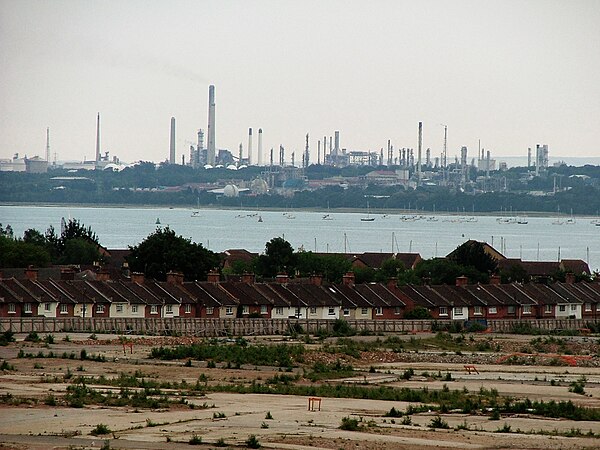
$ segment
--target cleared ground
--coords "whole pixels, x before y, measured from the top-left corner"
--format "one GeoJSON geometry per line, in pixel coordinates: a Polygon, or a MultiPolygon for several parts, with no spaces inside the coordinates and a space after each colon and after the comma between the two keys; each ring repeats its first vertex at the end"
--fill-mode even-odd
{"type": "MultiPolygon", "coordinates": [[[[526,413],[500,416],[499,420],[490,420],[490,415],[470,415],[455,410],[438,414],[450,429],[427,428],[438,413],[425,411],[409,415],[411,424],[402,424],[402,418],[385,417],[392,407],[404,412],[410,403],[374,400],[322,397],[321,411],[308,411],[306,396],[212,392],[186,396],[187,405],[174,403],[167,408],[151,409],[128,406],[110,407],[90,405],[80,408],[47,405],[49,396],[60,399],[77,376],[114,378],[123,373],[146,379],[194,385],[201,378],[206,385],[262,382],[275,376],[302,374],[315,360],[329,362],[340,360],[353,366],[355,371],[351,376],[316,383],[353,384],[364,386],[384,386],[477,392],[481,389],[496,389],[499,396],[517,399],[571,401],[577,405],[600,408],[600,368],[596,367],[598,338],[566,338],[561,343],[570,353],[573,345],[584,345],[582,352],[591,356],[584,367],[545,365],[475,364],[479,373],[468,374],[463,366],[471,361],[498,361],[501,356],[531,344],[532,336],[477,336],[472,344],[492,340],[501,346],[500,351],[488,353],[457,351],[423,350],[398,353],[383,351],[362,352],[360,358],[323,351],[319,342],[311,343],[304,363],[288,373],[277,368],[243,364],[239,369],[227,368],[224,363],[208,369],[206,361],[161,361],[148,358],[153,345],[192,342],[183,338],[134,338],[133,349],[119,345],[116,336],[98,335],[98,340],[89,340],[89,334],[69,334],[70,342],[64,342],[65,334],[55,334],[53,344],[22,342],[23,336],[17,336],[17,342],[0,348],[0,357],[11,367],[0,374],[0,394],[3,399],[0,413],[0,449],[47,449],[90,448],[167,449],[190,448],[190,439],[197,435],[201,448],[242,447],[250,435],[255,435],[262,447],[288,449],[452,449],[463,448],[576,449],[600,447],[600,422],[545,418],[526,413]],[[59,355],[74,353],[75,359],[17,357],[20,350],[32,354],[52,352],[59,355]],[[341,430],[340,425],[344,417],[358,419],[357,431],[341,430]],[[584,376],[585,394],[570,393],[571,384],[584,376]],[[79,359],[82,348],[90,356],[102,356],[106,362],[79,359]],[[90,434],[101,423],[111,431],[106,435],[94,436],[90,434]],[[404,373],[412,367],[414,374],[405,380],[404,373]],[[582,437],[590,431],[595,437],[582,437]]],[[[177,400],[180,389],[162,389],[161,394],[177,400]]],[[[93,384],[94,390],[119,392],[114,386],[93,384]]],[[[299,375],[296,384],[309,386],[314,383],[299,375]]],[[[415,336],[403,336],[409,348],[411,340],[416,347],[415,336]]],[[[367,342],[375,337],[355,338],[367,342]]],[[[416,338],[426,340],[433,336],[424,335],[416,338]]],[[[263,339],[280,342],[283,338],[263,339]]]]}

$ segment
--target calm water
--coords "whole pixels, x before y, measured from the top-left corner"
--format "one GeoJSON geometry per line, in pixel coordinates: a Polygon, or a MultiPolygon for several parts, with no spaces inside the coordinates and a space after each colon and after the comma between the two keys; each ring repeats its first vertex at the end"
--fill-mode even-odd
{"type": "Polygon", "coordinates": [[[35,228],[42,231],[52,224],[59,233],[61,218],[76,218],[95,231],[103,245],[109,248],[123,248],[137,244],[156,229],[155,221],[159,218],[162,226],[168,225],[179,234],[201,243],[215,252],[233,248],[243,248],[256,252],[262,252],[267,241],[274,237],[284,237],[296,248],[322,252],[347,252],[380,251],[418,252],[425,258],[447,254],[467,239],[486,240],[509,257],[520,257],[527,260],[557,260],[559,253],[561,258],[578,258],[588,261],[592,270],[600,268],[600,226],[594,226],[589,218],[577,218],[574,224],[553,225],[554,217],[527,217],[528,225],[498,224],[496,216],[478,216],[476,222],[450,222],[448,216],[436,216],[437,221],[420,220],[403,222],[400,215],[371,214],[375,219],[372,223],[359,220],[366,214],[356,213],[330,213],[334,220],[322,220],[324,213],[297,211],[286,213],[278,211],[200,210],[198,216],[193,218],[191,209],[143,208],[126,208],[0,206],[0,223],[11,225],[19,237],[27,228],[35,228]],[[264,221],[259,222],[259,214],[264,221]]]}

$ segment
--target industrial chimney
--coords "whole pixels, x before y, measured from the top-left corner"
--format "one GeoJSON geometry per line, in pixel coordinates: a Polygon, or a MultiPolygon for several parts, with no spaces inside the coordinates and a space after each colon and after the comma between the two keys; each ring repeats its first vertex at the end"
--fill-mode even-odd
{"type": "Polygon", "coordinates": [[[421,172],[422,154],[422,122],[418,122],[418,145],[417,166],[418,182],[420,185],[422,176],[421,172]]]}
{"type": "Polygon", "coordinates": [[[169,159],[169,163],[171,164],[175,164],[175,118],[171,116],[170,129],[170,144],[169,159]]]}
{"type": "Polygon", "coordinates": [[[262,128],[259,128],[258,133],[258,153],[257,162],[258,166],[262,166],[263,165],[262,154],[262,128]]]}
{"type": "Polygon", "coordinates": [[[96,145],[96,156],[95,160],[97,164],[100,160],[100,115],[98,112],[97,117],[97,126],[96,145]]]}
{"type": "Polygon", "coordinates": [[[251,165],[252,163],[252,128],[249,128],[248,143],[248,165],[251,165]]]}
{"type": "Polygon", "coordinates": [[[214,166],[216,159],[215,129],[215,89],[214,85],[209,85],[209,99],[208,122],[208,136],[207,159],[207,163],[214,166]]]}

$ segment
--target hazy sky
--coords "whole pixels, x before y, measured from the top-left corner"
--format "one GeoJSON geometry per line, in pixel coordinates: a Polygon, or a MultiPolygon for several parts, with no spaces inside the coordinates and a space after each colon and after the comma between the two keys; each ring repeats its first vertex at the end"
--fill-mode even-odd
{"type": "Polygon", "coordinates": [[[376,1],[280,0],[266,1],[120,1],[0,0],[0,157],[10,157],[14,153],[45,156],[46,127],[50,127],[52,152],[60,159],[94,159],[96,113],[102,113],[102,148],[126,161],[165,160],[168,156],[170,116],[177,119],[177,161],[186,154],[198,128],[206,128],[208,84],[216,85],[216,146],[236,151],[241,141],[246,149],[248,127],[263,129],[265,151],[280,144],[300,155],[309,132],[312,158],[316,158],[317,140],[340,129],[342,147],[351,150],[380,150],[390,138],[395,147],[417,147],[417,121],[424,123],[424,145],[437,157],[442,147],[444,123],[448,125],[449,156],[466,144],[473,156],[478,140],[495,155],[526,155],[527,147],[547,142],[552,156],[600,156],[600,0],[480,1],[376,1]]]}

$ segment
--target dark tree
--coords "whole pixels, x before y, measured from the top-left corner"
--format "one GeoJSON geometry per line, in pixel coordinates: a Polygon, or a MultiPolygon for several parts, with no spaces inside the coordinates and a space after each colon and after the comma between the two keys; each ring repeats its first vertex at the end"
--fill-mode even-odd
{"type": "Polygon", "coordinates": [[[335,254],[327,255],[318,255],[310,252],[298,252],[296,255],[296,266],[297,270],[301,276],[306,277],[315,274],[323,275],[326,280],[330,282],[341,282],[343,275],[351,269],[351,262],[346,258],[340,255],[335,254]]]}
{"type": "Polygon", "coordinates": [[[296,258],[291,244],[281,237],[276,237],[266,243],[265,254],[259,256],[256,267],[257,273],[265,277],[274,277],[280,272],[285,272],[291,275],[294,273],[296,265],[296,258]]]}
{"type": "Polygon", "coordinates": [[[453,251],[448,257],[449,260],[463,266],[470,266],[481,272],[489,275],[497,270],[497,260],[485,252],[484,244],[481,242],[471,240],[462,244],[453,251]]]}
{"type": "Polygon", "coordinates": [[[178,271],[183,273],[186,281],[205,280],[209,271],[220,266],[219,255],[190,240],[178,235],[168,227],[159,228],[138,245],[130,247],[131,253],[127,260],[132,271],[145,273],[147,277],[165,281],[168,271],[178,271]]]}
{"type": "Polygon", "coordinates": [[[462,276],[468,277],[470,282],[482,282],[486,283],[489,279],[488,275],[479,271],[472,267],[459,265],[456,262],[441,258],[433,258],[435,259],[423,260],[417,266],[414,272],[416,276],[422,280],[429,279],[432,284],[455,284],[457,277],[462,276]]]}
{"type": "Polygon", "coordinates": [[[62,253],[58,261],[59,264],[93,264],[93,263],[101,260],[102,258],[98,249],[98,245],[84,238],[73,238],[65,241],[64,248],[62,253]]]}
{"type": "Polygon", "coordinates": [[[406,270],[403,262],[394,258],[390,258],[382,262],[380,269],[376,273],[375,280],[381,282],[385,282],[391,278],[399,278],[406,270]]]}

